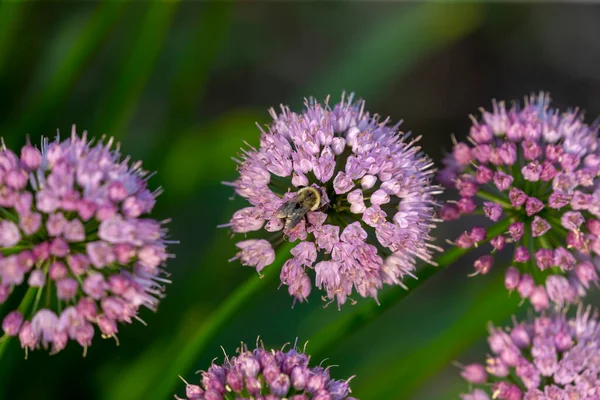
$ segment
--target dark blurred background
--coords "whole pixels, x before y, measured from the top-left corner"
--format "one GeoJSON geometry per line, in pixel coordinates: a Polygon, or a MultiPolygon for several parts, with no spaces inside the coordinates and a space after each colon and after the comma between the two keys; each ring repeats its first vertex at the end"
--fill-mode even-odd
{"type": "MultiPolygon", "coordinates": [[[[228,200],[233,191],[220,183],[235,179],[234,157],[244,142],[258,143],[256,123],[268,123],[267,108],[283,102],[299,108],[306,96],[339,98],[342,90],[353,91],[367,100],[367,109],[403,122],[402,129],[423,135],[422,146],[438,163],[451,144],[450,133],[465,137],[469,127],[468,115],[490,105],[491,99],[520,99],[529,92],[550,91],[557,107],[581,106],[590,122],[600,113],[600,6],[564,4],[461,4],[370,2],[237,2],[83,3],[0,3],[0,133],[11,148],[23,144],[27,132],[37,144],[41,135],[68,134],[73,123],[93,136],[112,135],[121,140],[123,152],[143,161],[146,169],[159,171],[150,184],[166,188],[156,207],[156,219],[172,218],[170,231],[182,243],[171,248],[178,257],[169,264],[173,282],[157,313],[142,312],[147,328],[138,323],[120,328],[120,344],[97,337],[84,359],[81,348],[72,343],[59,355],[49,356],[43,351],[32,352],[27,361],[15,340],[0,363],[0,399],[152,399],[152,385],[182,346],[235,287],[256,272],[227,261],[235,252],[229,231],[216,229],[242,202],[228,200]]],[[[349,335],[326,352],[335,378],[357,375],[352,383],[356,396],[362,399],[455,399],[467,389],[452,361],[483,360],[486,350],[484,336],[487,322],[507,323],[506,295],[496,274],[467,279],[472,261],[467,257],[440,273],[372,323],[349,335]]],[[[274,281],[220,332],[190,369],[179,371],[188,381],[197,381],[196,370],[206,368],[214,357],[222,358],[221,345],[231,355],[242,340],[253,344],[259,334],[267,346],[279,347],[292,340],[308,341],[323,325],[353,310],[351,306],[324,309],[316,289],[309,304],[299,304],[292,310],[292,299],[274,281]]],[[[437,230],[436,237],[453,238],[460,227],[449,225],[437,230]]],[[[589,301],[598,305],[598,295],[589,301]]]]}

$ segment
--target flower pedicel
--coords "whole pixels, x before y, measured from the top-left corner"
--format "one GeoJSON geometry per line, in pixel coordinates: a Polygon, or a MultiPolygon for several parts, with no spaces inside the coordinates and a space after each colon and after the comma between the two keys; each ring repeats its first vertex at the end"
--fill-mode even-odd
{"type": "Polygon", "coordinates": [[[112,138],[105,143],[88,141],[86,134],[78,138],[74,127],[71,137],[63,141],[43,139],[41,151],[28,143],[22,148],[19,156],[4,147],[0,150],[0,243],[0,304],[12,299],[11,305],[21,304],[18,310],[9,311],[2,319],[2,328],[5,336],[18,336],[23,348],[32,350],[41,346],[56,353],[65,347],[69,339],[77,341],[85,349],[92,344],[96,325],[103,337],[115,337],[118,330],[117,323],[130,323],[137,316],[140,305],[155,310],[162,295],[162,266],[168,257],[163,223],[147,217],[161,189],[151,193],[147,187],[148,173],[141,169],[141,162],[130,163],[129,157],[121,160],[118,149],[112,149],[112,138]]]}
{"type": "Polygon", "coordinates": [[[342,97],[341,102],[331,107],[312,100],[306,102],[304,111],[298,114],[283,106],[280,115],[271,109],[273,121],[266,131],[262,131],[259,148],[246,149],[238,162],[239,178],[231,184],[237,193],[249,202],[249,206],[236,212],[227,226],[235,233],[251,234],[257,230],[271,232],[269,239],[248,238],[237,243],[239,250],[236,257],[245,265],[255,267],[259,273],[275,260],[275,247],[283,241],[297,242],[281,271],[281,281],[296,300],[305,301],[314,285],[326,292],[324,297],[342,306],[355,291],[363,297],[376,297],[383,283],[401,285],[403,277],[414,273],[416,258],[431,262],[432,250],[430,231],[434,226],[434,197],[440,190],[431,184],[432,162],[416,145],[418,138],[408,141],[408,136],[398,131],[398,125],[390,126],[388,119],[381,121],[364,110],[364,102],[342,97]]]}

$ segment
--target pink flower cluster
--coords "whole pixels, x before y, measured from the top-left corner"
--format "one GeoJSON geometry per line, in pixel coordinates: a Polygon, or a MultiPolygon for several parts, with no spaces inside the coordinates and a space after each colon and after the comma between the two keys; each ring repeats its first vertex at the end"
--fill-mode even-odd
{"type": "Polygon", "coordinates": [[[488,356],[485,365],[475,363],[463,366],[462,375],[474,388],[471,393],[462,395],[462,400],[525,400],[600,399],[600,326],[597,313],[592,313],[590,307],[585,310],[580,307],[575,318],[568,318],[563,314],[555,314],[548,316],[540,316],[532,322],[517,323],[511,328],[505,330],[492,327],[488,340],[492,354],[488,356]]]}
{"type": "Polygon", "coordinates": [[[364,102],[342,97],[342,101],[332,107],[307,100],[304,112],[298,114],[283,106],[279,115],[272,109],[273,123],[261,135],[259,148],[245,150],[239,162],[239,178],[231,184],[237,193],[251,204],[236,212],[228,225],[236,233],[250,234],[257,231],[271,232],[270,239],[250,238],[239,242],[237,258],[245,265],[255,267],[259,272],[275,260],[274,246],[285,240],[298,243],[291,252],[292,257],[286,261],[281,272],[281,281],[296,300],[305,301],[314,285],[324,290],[329,301],[337,300],[338,306],[343,305],[355,290],[362,297],[376,297],[383,283],[401,285],[403,277],[414,272],[416,259],[431,261],[432,249],[430,231],[434,226],[434,196],[440,189],[431,184],[432,162],[416,145],[417,139],[408,141],[408,136],[398,131],[398,125],[393,126],[364,111],[364,102]],[[282,206],[297,199],[298,191],[307,187],[315,188],[320,193],[320,202],[314,210],[304,211],[298,223],[288,225],[279,212],[282,206]]]}
{"type": "Polygon", "coordinates": [[[167,258],[165,237],[166,231],[162,223],[145,216],[152,210],[159,191],[150,192],[147,186],[148,173],[141,169],[141,162],[130,163],[129,157],[121,160],[118,150],[112,149],[112,138],[105,143],[88,141],[85,133],[79,138],[74,130],[67,140],[43,141],[41,151],[27,142],[19,156],[3,146],[0,153],[0,303],[21,304],[18,310],[10,311],[2,320],[3,335],[18,336],[23,348],[32,350],[41,346],[57,352],[64,348],[69,340],[75,340],[85,348],[91,345],[96,325],[103,337],[116,337],[119,323],[130,323],[137,316],[140,305],[155,310],[162,295],[162,267],[167,258]],[[19,299],[10,298],[13,292],[19,299]]]}
{"type": "MultiPolygon", "coordinates": [[[[507,269],[505,285],[510,290],[516,290],[523,299],[527,298],[538,312],[548,308],[551,302],[559,306],[577,301],[591,285],[597,283],[600,250],[600,150],[597,125],[587,126],[577,111],[562,113],[549,107],[549,97],[544,93],[526,99],[524,107],[520,108],[516,105],[507,110],[503,102],[493,104],[493,112],[483,111],[483,122],[474,119],[467,141],[455,143],[452,153],[445,160],[446,167],[439,175],[440,180],[458,192],[460,199],[445,203],[439,215],[447,221],[479,211],[492,221],[510,220],[507,232],[490,238],[485,228],[476,226],[466,230],[455,241],[456,246],[467,249],[489,239],[493,253],[501,251],[510,243],[514,244],[513,266],[507,269]]],[[[494,256],[485,254],[474,263],[476,273],[485,274],[492,268],[494,256]]]]}
{"type": "Polygon", "coordinates": [[[344,381],[331,379],[329,368],[315,367],[309,367],[309,356],[294,349],[288,351],[278,350],[268,351],[262,348],[258,348],[253,351],[249,351],[243,346],[238,355],[224,360],[223,366],[214,364],[206,371],[202,373],[202,385],[186,384],[186,395],[185,399],[190,400],[277,400],[281,399],[296,400],[357,400],[349,396],[351,392],[349,382],[352,377],[344,381]]]}

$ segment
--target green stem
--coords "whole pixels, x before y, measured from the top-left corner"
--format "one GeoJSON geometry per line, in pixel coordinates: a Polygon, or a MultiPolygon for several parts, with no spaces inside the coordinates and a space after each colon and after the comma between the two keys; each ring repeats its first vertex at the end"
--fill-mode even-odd
{"type": "Polygon", "coordinates": [[[288,243],[277,250],[276,260],[268,269],[263,277],[255,276],[245,282],[223,301],[199,329],[191,335],[191,339],[179,350],[178,354],[173,354],[168,366],[161,370],[160,375],[143,398],[150,399],[162,399],[167,398],[175,392],[179,375],[188,371],[196,359],[200,356],[207,346],[219,333],[239,312],[249,301],[259,293],[279,275],[275,270],[283,264],[290,256],[289,251],[295,244],[288,243]]]}
{"type": "Polygon", "coordinates": [[[4,353],[7,347],[7,345],[10,341],[11,336],[2,336],[0,339],[0,359],[2,359],[4,353]]]}
{"type": "Polygon", "coordinates": [[[527,225],[525,227],[525,233],[523,239],[523,243],[528,250],[530,255],[530,259],[526,262],[526,267],[533,277],[535,282],[542,285],[545,280],[543,273],[537,266],[535,256],[536,251],[535,240],[532,235],[532,230],[531,226],[527,225]]]}
{"type": "Polygon", "coordinates": [[[456,360],[466,350],[486,334],[486,323],[491,321],[496,324],[502,323],[518,310],[518,296],[509,297],[502,283],[503,279],[502,274],[498,274],[494,277],[483,281],[468,303],[461,307],[461,312],[450,322],[444,325],[427,340],[414,347],[412,351],[396,353],[399,349],[398,344],[389,346],[388,353],[397,355],[388,362],[380,366],[379,370],[372,373],[361,371],[360,379],[353,383],[353,389],[358,398],[366,398],[366,394],[375,399],[398,399],[421,398],[423,396],[415,397],[415,391],[433,379],[439,371],[450,364],[451,360],[456,360]]]}
{"type": "MultiPolygon", "coordinates": [[[[18,217],[12,213],[8,210],[2,207],[0,207],[0,215],[2,215],[6,218],[5,219],[15,222],[18,222],[18,217]]],[[[4,219],[5,218],[0,218],[0,220],[4,219]]]]}
{"type": "Polygon", "coordinates": [[[551,228],[555,231],[559,231],[561,235],[566,236],[568,232],[568,230],[563,227],[562,224],[561,219],[555,216],[548,213],[547,212],[544,216],[547,220],[547,221],[551,223],[553,227],[551,228]]]}
{"type": "Polygon", "coordinates": [[[0,249],[0,254],[7,256],[14,254],[20,253],[23,250],[28,250],[32,248],[34,246],[30,245],[18,245],[8,248],[4,248],[0,249]]]}
{"type": "MultiPolygon", "coordinates": [[[[25,315],[29,307],[35,296],[36,288],[32,287],[29,287],[18,308],[18,310],[21,314],[25,315]]],[[[9,342],[10,342],[11,336],[3,336],[0,342],[0,360],[1,360],[9,342]]]]}
{"type": "Polygon", "coordinates": [[[552,248],[549,242],[548,241],[547,237],[543,236],[541,236],[537,238],[537,239],[540,245],[540,249],[541,248],[549,249],[552,248]]]}
{"type": "Polygon", "coordinates": [[[504,209],[511,210],[515,208],[508,202],[504,199],[488,192],[483,191],[479,191],[476,196],[482,199],[492,201],[500,205],[504,209]]]}
{"type": "MultiPolygon", "coordinates": [[[[453,247],[442,254],[435,260],[438,266],[428,265],[421,268],[416,279],[409,280],[404,282],[408,290],[396,288],[385,293],[380,299],[379,305],[373,302],[367,302],[357,307],[350,313],[338,318],[315,334],[310,341],[311,354],[317,359],[325,357],[325,350],[329,351],[333,347],[342,342],[343,337],[356,331],[368,324],[403,299],[413,293],[415,289],[424,283],[437,272],[448,266],[473,249],[464,249],[453,247]]],[[[510,223],[510,219],[504,219],[488,229],[488,240],[506,231],[510,223]]]]}

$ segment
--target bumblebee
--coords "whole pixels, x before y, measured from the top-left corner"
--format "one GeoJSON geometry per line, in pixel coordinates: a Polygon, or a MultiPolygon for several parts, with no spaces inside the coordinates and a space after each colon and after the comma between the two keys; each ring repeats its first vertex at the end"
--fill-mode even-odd
{"type": "Polygon", "coordinates": [[[277,211],[277,218],[285,219],[285,228],[290,229],[296,226],[309,211],[314,211],[319,208],[321,200],[321,196],[319,191],[313,187],[304,187],[297,191],[296,195],[281,206],[277,211]]]}

